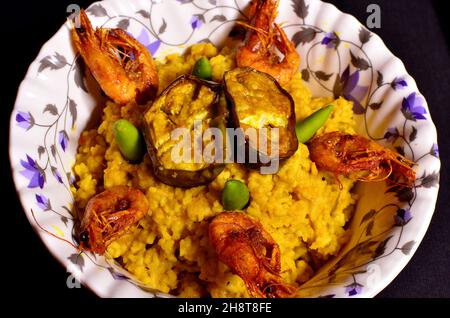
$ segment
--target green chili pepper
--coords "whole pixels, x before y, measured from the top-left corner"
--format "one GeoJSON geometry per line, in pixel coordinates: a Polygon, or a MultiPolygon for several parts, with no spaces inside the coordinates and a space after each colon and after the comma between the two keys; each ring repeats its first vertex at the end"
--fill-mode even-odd
{"type": "Polygon", "coordinates": [[[238,180],[230,179],[225,184],[224,188],[222,192],[222,203],[225,210],[238,210],[242,209],[246,206],[249,201],[250,194],[248,189],[246,185],[242,182],[238,180]]]}
{"type": "Polygon", "coordinates": [[[114,131],[115,139],[120,151],[125,159],[133,163],[137,163],[141,162],[145,154],[146,150],[145,142],[143,137],[141,133],[132,123],[125,119],[120,119],[115,122],[114,127],[114,131]]]}
{"type": "Polygon", "coordinates": [[[318,110],[303,120],[298,122],[297,123],[295,128],[297,137],[300,143],[305,143],[311,139],[314,135],[324,124],[333,110],[333,105],[329,105],[325,107],[318,110]]]}
{"type": "Polygon", "coordinates": [[[207,80],[211,80],[212,78],[212,69],[211,65],[209,61],[206,57],[201,57],[201,58],[197,60],[193,68],[192,74],[202,79],[207,80]]]}

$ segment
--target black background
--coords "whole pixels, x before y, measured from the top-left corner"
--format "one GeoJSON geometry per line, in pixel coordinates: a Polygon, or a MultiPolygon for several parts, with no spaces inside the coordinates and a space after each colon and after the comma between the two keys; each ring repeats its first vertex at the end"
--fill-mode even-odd
{"type": "MultiPolygon", "coordinates": [[[[449,140],[450,84],[449,31],[447,16],[450,11],[445,9],[444,1],[410,0],[335,0],[330,2],[336,5],[341,11],[352,14],[364,24],[368,15],[366,8],[371,2],[380,5],[382,13],[382,28],[374,30],[384,41],[390,50],[403,61],[409,74],[416,80],[420,91],[427,99],[432,117],[438,129],[440,153],[443,164],[441,171],[441,187],[436,210],[427,233],[418,250],[407,266],[389,286],[378,295],[378,297],[450,297],[450,213],[448,184],[449,140]]],[[[62,0],[57,2],[35,1],[11,1],[6,5],[2,2],[1,26],[0,30],[2,45],[0,65],[1,73],[1,141],[1,199],[2,253],[2,286],[12,297],[27,294],[36,297],[54,298],[87,299],[96,297],[87,288],[75,289],[67,289],[66,284],[67,274],[62,266],[51,256],[32,229],[23,212],[17,197],[11,177],[8,156],[8,135],[10,115],[14,104],[18,86],[23,78],[29,65],[36,57],[40,48],[59,28],[65,22],[67,5],[74,2],[86,8],[92,1],[72,0],[62,0]]]]}

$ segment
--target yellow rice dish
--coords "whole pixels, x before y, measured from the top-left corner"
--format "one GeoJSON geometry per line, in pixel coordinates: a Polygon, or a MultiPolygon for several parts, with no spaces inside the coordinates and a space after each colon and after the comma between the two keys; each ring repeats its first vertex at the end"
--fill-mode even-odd
{"type": "MultiPolygon", "coordinates": [[[[106,256],[117,259],[138,280],[150,288],[182,297],[249,297],[246,286],[240,277],[232,273],[228,266],[218,261],[216,253],[210,242],[208,235],[209,220],[224,210],[221,204],[220,195],[226,181],[231,178],[243,181],[249,187],[251,202],[243,212],[257,219],[278,244],[281,251],[281,276],[286,282],[298,286],[312,277],[319,264],[337,253],[350,236],[345,227],[352,213],[355,197],[351,192],[354,183],[341,175],[342,190],[330,174],[318,171],[315,164],[310,160],[307,146],[299,144],[297,152],[284,162],[275,175],[261,175],[258,170],[247,169],[244,165],[228,164],[221,174],[210,184],[189,189],[172,187],[162,183],[153,175],[149,156],[145,155],[144,161],[139,164],[130,164],[122,156],[115,141],[113,127],[116,120],[124,118],[138,126],[146,108],[133,103],[120,107],[112,102],[106,102],[101,121],[97,128],[84,131],[81,136],[75,164],[73,168],[77,181],[72,189],[78,210],[83,211],[89,199],[99,192],[117,185],[127,185],[140,189],[147,197],[149,204],[148,215],[129,231],[108,246],[106,256]]],[[[196,60],[203,56],[209,57],[213,72],[213,80],[220,81],[225,71],[235,68],[235,56],[231,49],[225,48],[220,51],[211,44],[199,44],[191,47],[185,55],[172,54],[157,63],[160,92],[180,75],[190,73],[196,60]]],[[[301,76],[298,72],[285,88],[291,95],[295,103],[296,120],[300,120],[322,107],[332,103],[334,108],[330,118],[318,133],[336,131],[355,134],[352,103],[344,99],[314,98],[302,82],[301,76]]]]}

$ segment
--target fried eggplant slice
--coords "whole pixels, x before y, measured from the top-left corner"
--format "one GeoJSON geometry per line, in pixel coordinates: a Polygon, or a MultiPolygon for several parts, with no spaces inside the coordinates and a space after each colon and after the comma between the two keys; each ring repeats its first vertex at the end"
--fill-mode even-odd
{"type": "Polygon", "coordinates": [[[271,75],[247,67],[234,69],[224,74],[224,89],[230,114],[230,120],[232,127],[242,129],[245,137],[246,161],[250,158],[248,154],[252,151],[257,153],[257,162],[246,162],[252,167],[258,167],[270,160],[285,159],[294,154],[298,147],[298,142],[295,132],[295,112],[294,101],[288,92],[283,89],[271,75]],[[257,134],[247,133],[247,128],[252,128],[257,134]]]}
{"type": "Polygon", "coordinates": [[[179,77],[166,88],[144,114],[144,134],[154,173],[162,182],[172,186],[183,187],[192,187],[207,184],[216,178],[224,168],[224,160],[217,160],[223,157],[225,153],[223,140],[202,137],[207,130],[213,128],[219,129],[220,133],[225,137],[226,122],[228,114],[225,103],[219,103],[220,91],[220,84],[203,80],[191,75],[184,75],[179,77]],[[213,149],[210,156],[205,155],[207,149],[213,149]],[[205,150],[199,153],[198,149],[205,150]]]}

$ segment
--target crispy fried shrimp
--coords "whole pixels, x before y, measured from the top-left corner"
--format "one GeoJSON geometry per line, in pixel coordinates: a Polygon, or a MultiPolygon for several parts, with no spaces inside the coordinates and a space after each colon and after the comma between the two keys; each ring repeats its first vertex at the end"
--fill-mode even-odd
{"type": "Polygon", "coordinates": [[[109,243],[121,235],[131,226],[136,223],[148,213],[149,205],[146,197],[140,190],[126,186],[117,186],[100,193],[90,199],[86,207],[81,223],[79,234],[80,248],[103,255],[109,243]]]}
{"type": "Polygon", "coordinates": [[[295,46],[287,37],[284,31],[274,21],[277,15],[278,0],[253,0],[250,5],[249,14],[251,24],[239,23],[248,28],[244,45],[238,49],[236,57],[238,67],[251,67],[260,71],[271,75],[282,85],[286,85],[297,71],[300,64],[300,58],[295,46]],[[281,60],[278,54],[277,50],[284,56],[281,60]]]}
{"type": "Polygon", "coordinates": [[[216,216],[209,225],[209,237],[218,255],[218,259],[230,267],[232,272],[240,276],[243,280],[251,296],[272,298],[279,297],[287,297],[292,296],[296,288],[284,282],[280,276],[280,252],[278,244],[274,241],[268,232],[263,229],[261,224],[240,212],[223,212],[216,216]]]}
{"type": "Polygon", "coordinates": [[[94,30],[84,10],[80,10],[80,28],[72,28],[72,39],[75,46],[104,92],[108,96],[115,102],[122,105],[135,100],[138,104],[144,104],[155,97],[158,89],[158,81],[157,70],[150,52],[140,43],[121,29],[116,29],[98,28],[94,30]]]}
{"type": "Polygon", "coordinates": [[[368,139],[361,136],[346,134],[339,132],[331,132],[314,137],[308,144],[311,160],[321,169],[334,173],[337,178],[340,175],[345,175],[361,181],[381,181],[389,178],[394,182],[400,185],[411,187],[414,183],[416,178],[416,174],[412,167],[416,164],[403,156],[368,139]]]}

